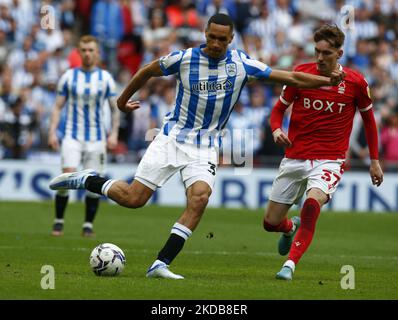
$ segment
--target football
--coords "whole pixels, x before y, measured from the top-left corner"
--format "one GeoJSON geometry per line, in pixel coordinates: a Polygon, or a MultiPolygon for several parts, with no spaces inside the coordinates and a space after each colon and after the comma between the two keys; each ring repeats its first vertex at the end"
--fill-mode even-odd
{"type": "Polygon", "coordinates": [[[109,243],[103,243],[94,248],[90,255],[89,261],[92,271],[98,276],[115,276],[121,273],[125,266],[126,261],[124,253],[119,247],[113,244],[109,243]]]}

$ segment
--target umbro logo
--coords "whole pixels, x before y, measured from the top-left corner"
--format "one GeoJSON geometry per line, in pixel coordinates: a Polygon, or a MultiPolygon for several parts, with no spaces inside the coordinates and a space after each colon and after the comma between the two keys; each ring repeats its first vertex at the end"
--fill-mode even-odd
{"type": "Polygon", "coordinates": [[[297,241],[295,243],[296,248],[297,246],[298,248],[301,244],[301,242],[297,241]]]}

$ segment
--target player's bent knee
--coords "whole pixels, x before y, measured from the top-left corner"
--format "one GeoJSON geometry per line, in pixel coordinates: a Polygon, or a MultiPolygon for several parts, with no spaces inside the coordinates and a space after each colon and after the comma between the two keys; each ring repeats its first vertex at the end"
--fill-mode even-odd
{"type": "Polygon", "coordinates": [[[122,190],[118,190],[117,197],[115,197],[118,203],[123,206],[129,208],[134,208],[132,209],[143,207],[148,201],[152,195],[154,191],[149,192],[146,190],[142,190],[135,188],[130,185],[128,188],[123,188],[122,190]]]}
{"type": "Polygon", "coordinates": [[[124,194],[123,199],[120,204],[121,204],[126,207],[134,209],[142,207],[146,204],[149,199],[149,198],[144,195],[140,194],[133,193],[129,192],[129,193],[124,194]]]}
{"type": "Polygon", "coordinates": [[[134,209],[142,207],[146,204],[146,201],[143,200],[137,197],[132,197],[134,198],[127,199],[125,203],[125,205],[126,207],[134,209]]]}
{"type": "Polygon", "coordinates": [[[204,208],[207,206],[209,199],[209,195],[206,193],[201,193],[203,194],[193,195],[190,200],[190,202],[189,200],[191,206],[194,208],[199,208],[197,209],[204,208]]]}

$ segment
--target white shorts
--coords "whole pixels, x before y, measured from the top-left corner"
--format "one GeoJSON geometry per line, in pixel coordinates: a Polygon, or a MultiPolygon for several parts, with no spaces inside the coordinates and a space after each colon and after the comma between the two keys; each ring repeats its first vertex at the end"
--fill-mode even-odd
{"type": "Polygon", "coordinates": [[[61,151],[61,158],[62,168],[73,168],[78,169],[81,164],[83,169],[92,168],[101,174],[103,174],[105,169],[106,159],[106,141],[91,141],[84,142],[72,139],[67,139],[62,140],[61,151]]]}
{"type": "Polygon", "coordinates": [[[312,188],[318,188],[328,195],[329,199],[331,198],[337,187],[344,171],[344,160],[304,160],[284,158],[281,162],[278,175],[275,179],[273,183],[269,199],[275,202],[287,204],[294,204],[298,203],[302,196],[312,188]]]}
{"type": "Polygon", "coordinates": [[[172,176],[179,170],[182,180],[186,189],[194,183],[198,181],[205,181],[213,190],[218,160],[218,153],[215,148],[201,147],[191,144],[183,144],[179,143],[173,138],[164,135],[160,132],[149,146],[139,164],[135,175],[135,179],[153,190],[161,186],[172,176]]]}

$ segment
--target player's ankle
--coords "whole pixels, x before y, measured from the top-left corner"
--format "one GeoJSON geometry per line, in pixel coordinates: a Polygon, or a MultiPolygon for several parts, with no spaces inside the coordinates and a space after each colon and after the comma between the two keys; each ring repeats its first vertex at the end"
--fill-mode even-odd
{"type": "Polygon", "coordinates": [[[283,265],[283,267],[287,267],[291,269],[294,273],[295,269],[295,267],[296,265],[294,261],[289,259],[289,260],[286,261],[283,265]]]}

